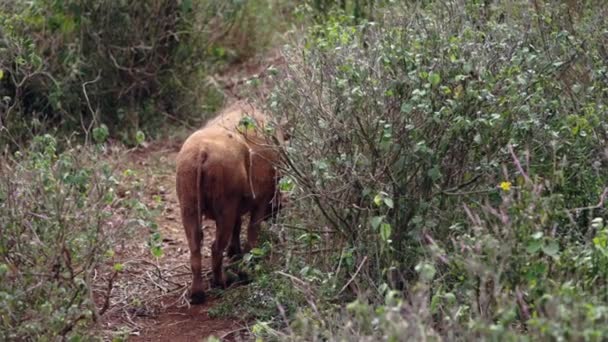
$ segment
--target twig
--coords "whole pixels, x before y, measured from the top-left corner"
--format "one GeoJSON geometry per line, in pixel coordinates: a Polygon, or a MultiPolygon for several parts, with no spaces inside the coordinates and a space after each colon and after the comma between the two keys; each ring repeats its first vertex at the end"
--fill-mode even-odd
{"type": "Polygon", "coordinates": [[[96,121],[96,113],[93,109],[90,102],[87,92],[86,87],[88,84],[92,84],[98,82],[100,79],[101,71],[98,71],[98,73],[95,79],[91,81],[87,81],[82,84],[82,90],[86,100],[87,104],[88,107],[91,113],[92,117],[91,123],[89,124],[88,128],[84,126],[84,119],[82,115],[82,113],[80,113],[81,125],[84,131],[85,135],[85,142],[88,143],[89,139],[89,133],[92,127],[92,126],[96,121]]]}
{"type": "Polygon", "coordinates": [[[521,312],[522,317],[524,322],[530,319],[530,312],[526,302],[525,301],[523,297],[523,295],[519,288],[516,288],[516,296],[517,302],[521,312]]]}
{"type": "Polygon", "coordinates": [[[584,210],[588,210],[599,209],[603,207],[604,205],[605,200],[608,195],[608,187],[607,187],[605,188],[604,188],[603,192],[600,196],[600,198],[598,204],[593,206],[582,207],[570,209],[566,210],[569,212],[575,212],[577,213],[584,210]]]}
{"type": "Polygon", "coordinates": [[[367,260],[367,256],[365,256],[362,261],[358,267],[356,271],[351,278],[342,288],[338,293],[337,295],[340,295],[350,284],[356,277],[360,271],[363,265],[366,261],[367,260]]]}
{"type": "Polygon", "coordinates": [[[307,287],[308,285],[306,282],[290,274],[280,271],[276,271],[275,273],[282,275],[291,279],[302,285],[307,287]]]}
{"type": "Polygon", "coordinates": [[[154,280],[154,274],[153,276],[150,272],[146,272],[146,274],[149,280],[150,281],[158,288],[162,291],[166,293],[167,292],[168,292],[167,288],[164,287],[154,280]]]}
{"type": "Polygon", "coordinates": [[[292,337],[294,335],[293,331],[289,323],[287,316],[283,307],[278,300],[278,299],[275,298],[275,301],[278,309],[283,319],[289,333],[292,337]]]}
{"type": "Polygon", "coordinates": [[[513,159],[514,163],[517,168],[519,172],[525,179],[527,183],[530,183],[531,181],[529,177],[522,167],[520,162],[516,154],[515,153],[511,144],[509,144],[508,147],[508,149],[513,159]]]}
{"type": "Polygon", "coordinates": [[[224,334],[220,337],[220,340],[223,340],[230,335],[240,331],[246,330],[250,329],[247,326],[232,330],[224,334]]]}
{"type": "Polygon", "coordinates": [[[138,329],[140,329],[140,325],[139,325],[132,320],[131,316],[124,306],[122,309],[124,313],[124,317],[126,318],[128,322],[132,324],[132,326],[138,329]]]}
{"type": "Polygon", "coordinates": [[[110,305],[110,298],[113,287],[113,284],[116,277],[118,273],[117,271],[114,271],[108,283],[106,290],[105,298],[104,303],[102,307],[99,311],[99,316],[103,315],[106,312],[110,305]]]}
{"type": "Polygon", "coordinates": [[[458,192],[454,192],[442,191],[442,194],[452,196],[459,196],[470,195],[488,193],[494,191],[493,187],[489,189],[484,189],[469,191],[458,192]]]}
{"type": "Polygon", "coordinates": [[[77,317],[71,322],[64,327],[59,333],[59,335],[65,337],[70,332],[71,332],[78,322],[86,318],[86,315],[83,313],[77,317]]]}
{"type": "MultiPolygon", "coordinates": [[[[92,283],[90,277],[90,272],[85,272],[85,281],[87,286],[89,299],[91,303],[95,303],[93,296],[92,285],[92,283]]],[[[95,322],[99,322],[100,320],[100,315],[95,306],[96,305],[91,305],[91,307],[93,314],[93,321],[95,322]]]]}
{"type": "Polygon", "coordinates": [[[323,248],[325,249],[307,250],[292,250],[291,253],[297,255],[306,255],[322,253],[326,252],[337,251],[338,248],[323,248]]]}
{"type": "Polygon", "coordinates": [[[473,183],[478,180],[481,176],[482,175],[476,175],[476,176],[466,182],[451,188],[450,189],[442,190],[441,193],[446,194],[450,194],[448,195],[455,194],[459,194],[455,192],[473,183]]]}

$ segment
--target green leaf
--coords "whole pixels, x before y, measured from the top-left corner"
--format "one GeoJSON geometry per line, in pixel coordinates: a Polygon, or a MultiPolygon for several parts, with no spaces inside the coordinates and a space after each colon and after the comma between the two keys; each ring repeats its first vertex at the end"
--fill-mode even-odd
{"type": "Polygon", "coordinates": [[[122,272],[124,268],[123,264],[119,263],[115,263],[113,267],[113,269],[117,272],[122,272]]]}
{"type": "Polygon", "coordinates": [[[382,222],[384,218],[384,216],[375,216],[370,219],[370,221],[371,225],[374,230],[378,229],[378,228],[382,222]]]}
{"type": "Polygon", "coordinates": [[[435,293],[437,294],[433,295],[431,300],[430,307],[431,313],[436,313],[437,311],[437,309],[441,301],[441,297],[442,298],[440,293],[435,293]]]}
{"type": "Polygon", "coordinates": [[[93,138],[96,142],[101,144],[101,143],[105,142],[109,135],[109,131],[107,126],[105,124],[101,124],[100,126],[95,128],[92,132],[93,138]]]}
{"type": "Polygon", "coordinates": [[[541,241],[539,240],[533,240],[529,242],[527,247],[526,250],[529,254],[534,254],[538,252],[541,249],[542,245],[541,241]]]}
{"type": "Polygon", "coordinates": [[[601,248],[605,248],[606,247],[606,243],[607,241],[605,236],[595,236],[592,241],[595,247],[601,248]]]}
{"type": "Polygon", "coordinates": [[[544,262],[533,262],[529,267],[526,273],[526,278],[530,281],[535,282],[546,273],[547,269],[547,267],[544,262]]]}
{"type": "Polygon", "coordinates": [[[380,206],[382,202],[382,196],[381,194],[377,194],[374,198],[373,201],[376,206],[380,206]]]}
{"type": "Polygon", "coordinates": [[[383,202],[384,200],[384,202],[388,207],[392,209],[394,206],[393,200],[392,199],[388,197],[384,197],[383,202]]]}
{"type": "Polygon", "coordinates": [[[456,297],[452,292],[448,292],[443,295],[444,300],[445,298],[449,304],[454,304],[456,301],[456,297]]]}
{"type": "Polygon", "coordinates": [[[388,241],[391,235],[392,229],[391,225],[387,223],[382,223],[380,229],[380,234],[383,241],[386,242],[388,241]]]}
{"type": "Polygon", "coordinates": [[[413,108],[412,104],[405,102],[401,104],[400,111],[403,113],[407,114],[411,112],[413,108]]]}
{"type": "Polygon", "coordinates": [[[434,86],[436,86],[441,82],[441,78],[439,74],[434,72],[431,72],[428,78],[430,83],[434,86]]]}
{"type": "Polygon", "coordinates": [[[389,288],[388,284],[384,283],[383,283],[378,287],[378,291],[381,295],[382,294],[386,293],[389,289],[389,288]]]}
{"type": "Polygon", "coordinates": [[[429,177],[431,177],[432,180],[435,181],[439,180],[441,177],[441,173],[438,166],[436,165],[427,172],[427,173],[429,177]]]}
{"type": "Polygon", "coordinates": [[[0,70],[0,80],[2,80],[4,76],[4,72],[1,68],[0,70]]]}
{"type": "Polygon", "coordinates": [[[145,135],[142,131],[138,130],[136,134],[136,141],[137,145],[141,145],[145,140],[145,135]]]}
{"type": "Polygon", "coordinates": [[[265,253],[263,249],[259,248],[254,248],[252,249],[251,249],[250,253],[255,256],[261,256],[265,255],[265,253]]]}
{"type": "Polygon", "coordinates": [[[559,244],[556,242],[558,241],[551,241],[542,247],[542,251],[546,254],[552,257],[557,257],[559,253],[559,244]]]}
{"type": "Polygon", "coordinates": [[[156,246],[151,248],[151,252],[154,257],[159,258],[163,256],[163,252],[161,247],[160,246],[156,246]]]}
{"type": "Polygon", "coordinates": [[[287,177],[283,177],[279,182],[279,187],[281,191],[286,192],[293,190],[294,186],[295,186],[291,178],[287,177]]]}
{"type": "Polygon", "coordinates": [[[256,127],[256,125],[254,119],[248,116],[244,116],[239,122],[238,127],[239,131],[244,132],[245,132],[256,127]]]}
{"type": "Polygon", "coordinates": [[[68,34],[74,31],[76,27],[76,25],[74,21],[75,20],[70,17],[63,17],[61,20],[60,29],[62,33],[67,34],[68,34]]]}
{"type": "Polygon", "coordinates": [[[181,11],[184,12],[190,12],[192,9],[192,0],[182,0],[181,3],[181,11]]]}
{"type": "Polygon", "coordinates": [[[532,234],[532,238],[536,240],[538,240],[542,238],[544,234],[543,233],[542,231],[539,231],[532,234]]]}
{"type": "Polygon", "coordinates": [[[419,273],[421,280],[426,281],[431,281],[436,273],[436,269],[435,268],[432,264],[426,262],[422,262],[415,266],[415,271],[419,273]]]}

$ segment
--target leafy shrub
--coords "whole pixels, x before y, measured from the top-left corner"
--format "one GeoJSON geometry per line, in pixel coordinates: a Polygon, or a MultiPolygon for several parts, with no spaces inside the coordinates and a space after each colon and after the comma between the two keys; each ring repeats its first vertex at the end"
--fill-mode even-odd
{"type": "Polygon", "coordinates": [[[503,3],[475,2],[432,2],[396,5],[383,13],[381,20],[353,25],[350,17],[332,16],[310,30],[304,43],[286,51],[288,66],[270,99],[269,107],[276,115],[285,117],[291,127],[291,143],[284,151],[286,182],[293,184],[291,209],[282,220],[292,250],[326,251],[323,257],[294,257],[292,263],[305,263],[328,281],[311,281],[319,296],[344,299],[345,289],[351,289],[370,313],[378,309],[380,314],[349,318],[353,326],[310,314],[295,323],[316,319],[323,338],[356,336],[410,336],[418,339],[422,330],[447,338],[533,335],[546,338],[599,338],[607,333],[603,330],[605,301],[594,289],[606,290],[602,270],[603,223],[608,172],[605,70],[606,26],[603,7],[593,4],[575,6],[555,1],[545,6],[523,1],[503,3]],[[369,335],[363,327],[385,318],[381,301],[391,289],[399,291],[404,304],[399,306],[406,324],[419,287],[429,300],[417,306],[420,329],[395,335],[378,326],[369,335]]]}
{"type": "Polygon", "coordinates": [[[90,324],[99,314],[94,302],[97,298],[91,293],[92,272],[103,262],[109,262],[113,253],[135,227],[143,226],[152,230],[148,209],[137,200],[137,191],[135,187],[124,193],[119,188],[128,184],[113,166],[102,160],[100,152],[79,146],[58,153],[56,139],[49,135],[36,137],[29,148],[16,153],[14,158],[4,157],[0,168],[0,256],[0,340],[52,340],[66,337],[75,338],[86,336],[90,324]]]}
{"type": "Polygon", "coordinates": [[[338,1],[334,0],[310,0],[306,2],[307,7],[312,11],[314,16],[322,22],[334,13],[335,10],[339,10],[352,16],[353,19],[357,20],[362,18],[373,19],[374,15],[374,12],[383,7],[383,6],[386,1],[378,0],[369,0],[365,1],[359,0],[342,0],[338,1]]]}
{"type": "Polygon", "coordinates": [[[268,20],[264,17],[275,18],[273,3],[211,0],[189,1],[156,0],[143,2],[121,1],[62,1],[38,0],[30,3],[10,0],[4,0],[0,18],[0,53],[4,56],[0,62],[0,96],[2,113],[3,142],[17,144],[34,135],[58,128],[64,133],[89,134],[92,128],[105,124],[115,136],[128,143],[135,143],[138,130],[156,134],[167,122],[182,122],[195,118],[200,121],[200,114],[216,112],[223,99],[222,91],[208,81],[209,75],[216,71],[218,62],[243,59],[253,55],[268,44],[273,37],[270,33],[278,19],[268,20]]]}
{"type": "Polygon", "coordinates": [[[601,253],[605,228],[601,216],[591,221],[588,226],[575,226],[576,212],[588,211],[592,214],[592,208],[581,209],[569,208],[562,195],[548,192],[546,182],[536,175],[534,181],[522,172],[527,179],[521,186],[504,191],[498,204],[485,203],[475,210],[465,206],[469,230],[461,230],[448,241],[430,243],[431,256],[428,261],[439,270],[442,276],[434,279],[431,284],[435,290],[430,301],[430,309],[447,331],[457,336],[522,336],[526,334],[547,339],[597,340],[608,334],[605,327],[605,258],[601,253]],[[578,234],[584,229],[589,229],[584,237],[578,234]],[[566,216],[571,218],[572,223],[565,223],[566,216]],[[468,324],[467,328],[459,326],[459,322],[468,324]],[[570,231],[563,231],[566,226],[570,231]]]}
{"type": "Polygon", "coordinates": [[[277,34],[286,28],[285,20],[290,14],[293,9],[289,2],[280,0],[265,1],[261,0],[252,0],[250,1],[236,1],[218,2],[215,6],[219,7],[218,13],[214,23],[217,31],[215,40],[211,40],[208,48],[209,58],[226,63],[236,63],[241,62],[276,44],[277,34]]]}
{"type": "Polygon", "coordinates": [[[246,286],[234,288],[226,292],[222,297],[222,302],[216,305],[209,310],[210,317],[221,317],[234,318],[246,321],[258,320],[263,321],[269,321],[280,315],[278,305],[280,305],[282,310],[289,314],[295,313],[298,304],[304,303],[301,296],[297,291],[295,291],[288,280],[275,274],[265,274],[262,272],[258,272],[254,282],[246,286]]]}

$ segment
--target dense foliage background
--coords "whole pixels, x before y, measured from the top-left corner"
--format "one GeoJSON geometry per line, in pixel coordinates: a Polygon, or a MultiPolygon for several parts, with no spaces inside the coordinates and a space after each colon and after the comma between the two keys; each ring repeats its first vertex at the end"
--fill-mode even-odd
{"type": "Polygon", "coordinates": [[[233,63],[241,62],[277,43],[272,32],[287,32],[283,64],[267,76],[274,87],[257,100],[281,122],[287,122],[290,140],[283,151],[281,188],[287,201],[281,217],[268,228],[263,244],[246,257],[243,265],[256,275],[252,284],[228,291],[212,315],[245,317],[259,321],[251,330],[259,339],[318,340],[496,339],[603,340],[608,336],[608,231],[606,201],[608,188],[608,11],[601,1],[523,0],[386,1],[310,0],[296,6],[282,1],[36,1],[29,3],[5,0],[0,15],[0,136],[5,162],[0,171],[0,262],[2,323],[11,337],[83,334],[97,313],[87,295],[87,274],[107,251],[85,247],[104,240],[104,213],[107,208],[121,208],[122,216],[151,231],[150,247],[159,248],[150,210],[126,197],[105,198],[116,185],[138,188],[105,167],[86,168],[108,152],[104,143],[110,136],[135,145],[169,125],[196,124],[222,106],[222,90],[212,76],[233,63]],[[39,288],[31,275],[41,272],[52,280],[39,288]],[[50,318],[61,321],[46,322],[32,312],[62,312],[50,318]],[[32,287],[43,294],[31,298],[19,290],[32,287]],[[68,134],[86,147],[63,142],[68,134]],[[57,290],[74,297],[55,300],[57,290]],[[34,262],[43,255],[48,265],[34,262]],[[40,214],[57,220],[39,220],[40,214]]]}
{"type": "Polygon", "coordinates": [[[3,74],[0,86],[2,105],[3,143],[17,144],[32,136],[48,130],[59,130],[61,135],[76,132],[87,135],[96,127],[107,127],[112,135],[130,144],[136,143],[138,131],[156,135],[162,125],[168,122],[181,123],[193,118],[199,119],[201,113],[214,113],[222,104],[222,91],[208,79],[226,63],[242,60],[254,55],[269,43],[268,29],[275,28],[272,17],[272,1],[176,1],[158,0],[141,2],[119,1],[36,1],[30,2],[3,0],[0,16],[2,58],[0,64],[3,74]]]}

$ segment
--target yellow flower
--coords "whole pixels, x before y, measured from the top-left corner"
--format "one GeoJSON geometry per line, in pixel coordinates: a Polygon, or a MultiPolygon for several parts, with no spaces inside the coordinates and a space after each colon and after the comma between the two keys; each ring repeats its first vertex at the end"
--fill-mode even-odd
{"type": "Polygon", "coordinates": [[[512,184],[511,182],[507,181],[502,181],[499,186],[502,190],[506,192],[510,191],[512,184]]]}

